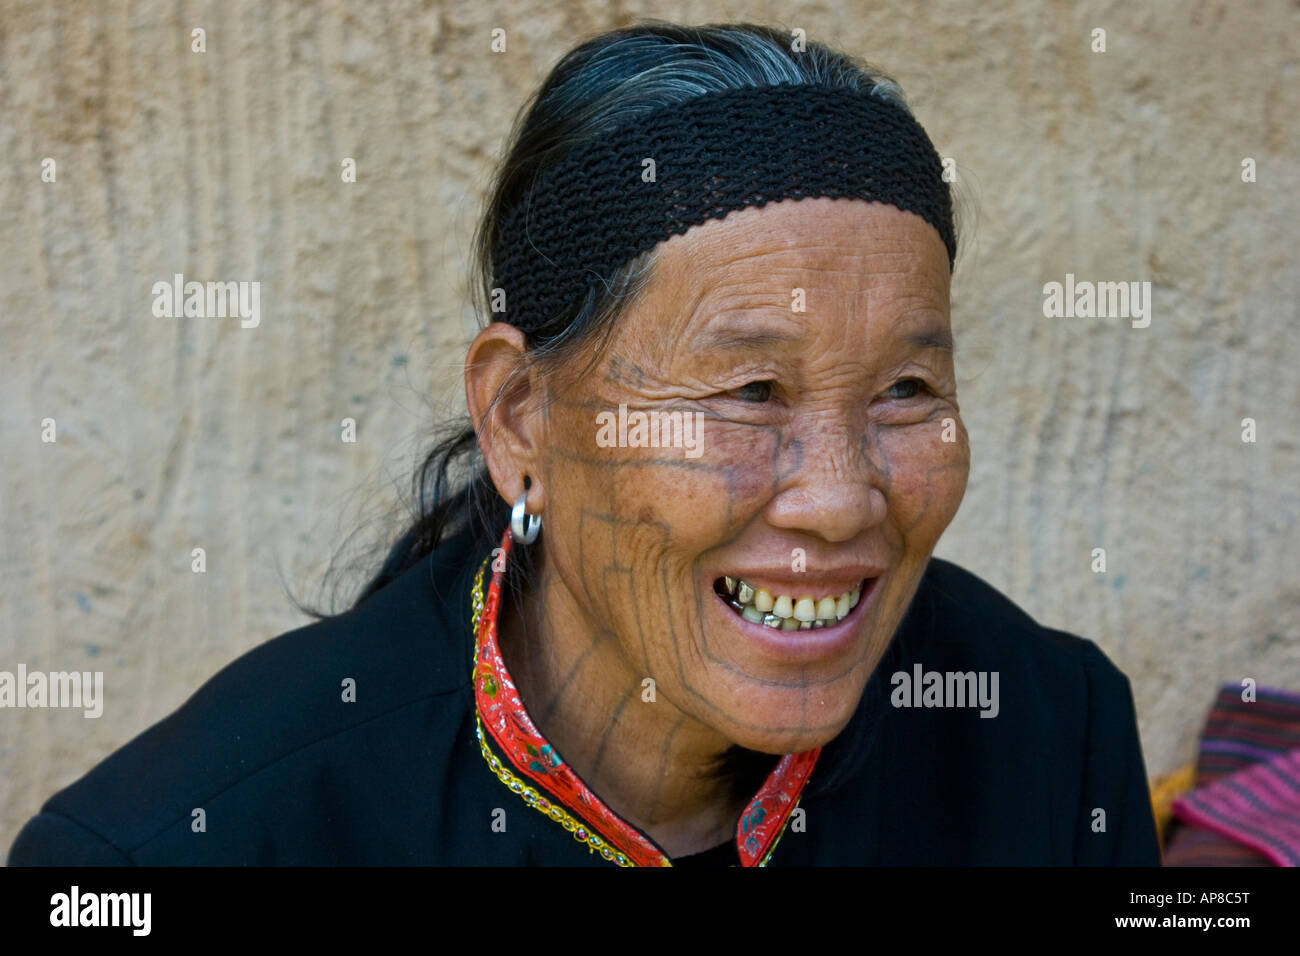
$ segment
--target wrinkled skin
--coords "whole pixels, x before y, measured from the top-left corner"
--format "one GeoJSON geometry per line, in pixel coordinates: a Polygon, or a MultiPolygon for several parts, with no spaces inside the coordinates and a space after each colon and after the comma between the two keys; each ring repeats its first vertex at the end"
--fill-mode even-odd
{"type": "MultiPolygon", "coordinates": [[[[734,745],[774,755],[824,746],[845,726],[910,602],[935,544],[959,508],[969,473],[969,446],[958,408],[951,341],[948,254],[937,232],[919,217],[885,204],[813,198],[739,210],[661,243],[650,283],[624,314],[593,372],[583,377],[536,371],[493,410],[478,432],[496,487],[513,504],[529,475],[528,511],[543,514],[541,580],[518,615],[503,607],[500,632],[503,656],[535,721],[567,761],[604,801],[674,855],[697,852],[730,839],[742,799],[717,772],[718,755],[734,745]],[[797,548],[805,555],[807,575],[839,579],[854,565],[885,569],[849,640],[824,655],[795,661],[763,650],[712,591],[721,575],[769,570],[790,577],[797,548]],[[700,412],[704,417],[698,458],[679,448],[599,447],[596,415],[622,405],[630,410],[700,412]],[[791,310],[795,288],[804,290],[805,312],[791,310]],[[647,701],[645,678],[653,678],[654,701],[647,701]]],[[[522,356],[522,335],[496,322],[476,338],[467,363],[467,394],[476,422],[522,356]]]]}

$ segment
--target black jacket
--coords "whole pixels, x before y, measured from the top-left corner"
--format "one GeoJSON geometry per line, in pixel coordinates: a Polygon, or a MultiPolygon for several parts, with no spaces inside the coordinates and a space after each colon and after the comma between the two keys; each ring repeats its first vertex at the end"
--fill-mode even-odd
{"type": "MultiPolygon", "coordinates": [[[[183,706],[51,798],[20,833],[9,854],[9,865],[304,865],[369,864],[610,865],[507,789],[488,768],[475,741],[469,585],[482,557],[453,540],[346,615],[285,633],[242,656],[207,682],[183,706]],[[355,680],[355,703],[343,700],[347,678],[355,680]]],[[[936,557],[929,567],[889,651],[869,683],[854,723],[824,752],[802,801],[802,832],[786,831],[769,864],[1004,864],[1159,865],[1160,860],[1129,682],[1092,642],[1038,625],[1007,598],[967,571],[936,557]],[[999,711],[991,720],[973,708],[893,707],[895,672],[913,673],[917,663],[926,671],[999,672],[999,711]]],[[[696,863],[735,860],[726,848],[692,858],[696,863]]]]}

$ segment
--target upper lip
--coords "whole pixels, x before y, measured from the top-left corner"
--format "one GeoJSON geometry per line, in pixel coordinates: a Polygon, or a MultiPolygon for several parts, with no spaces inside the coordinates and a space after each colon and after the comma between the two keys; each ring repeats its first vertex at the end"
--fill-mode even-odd
{"type": "Polygon", "coordinates": [[[878,577],[885,572],[881,567],[863,564],[838,566],[833,569],[822,569],[815,573],[792,572],[788,566],[775,570],[750,570],[732,569],[723,573],[738,581],[742,580],[755,589],[765,589],[775,595],[803,596],[808,595],[816,596],[837,595],[854,589],[864,580],[878,577]]]}

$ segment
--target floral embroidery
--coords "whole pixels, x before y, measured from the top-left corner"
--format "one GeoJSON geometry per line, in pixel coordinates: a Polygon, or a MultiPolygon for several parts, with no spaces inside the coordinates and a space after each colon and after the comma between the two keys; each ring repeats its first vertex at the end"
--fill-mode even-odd
{"type": "Polygon", "coordinates": [[[525,748],[528,754],[535,759],[528,762],[529,769],[541,773],[546,773],[552,768],[559,767],[562,762],[549,744],[543,745],[540,749],[536,748],[530,743],[525,743],[525,748]]]}
{"type": "MultiPolygon", "coordinates": [[[[671,861],[651,840],[608,808],[576,775],[535,727],[510,677],[497,646],[496,625],[504,578],[504,566],[513,542],[509,528],[501,540],[502,561],[496,562],[487,595],[483,596],[482,581],[491,557],[485,559],[477,574],[471,597],[475,643],[473,682],[476,693],[476,723],[482,754],[497,777],[531,806],[550,817],[607,860],[622,866],[671,866],[671,861]],[[513,775],[487,746],[488,736],[518,772],[550,792],[539,791],[513,775]]],[[[742,866],[765,866],[785,830],[820,753],[818,749],[782,757],[737,823],[736,844],[742,866]]]]}

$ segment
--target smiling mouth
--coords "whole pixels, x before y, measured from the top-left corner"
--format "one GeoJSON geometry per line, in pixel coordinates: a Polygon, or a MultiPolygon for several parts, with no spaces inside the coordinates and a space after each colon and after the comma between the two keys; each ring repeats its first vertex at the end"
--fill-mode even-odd
{"type": "Polygon", "coordinates": [[[776,594],[766,589],[753,587],[741,579],[726,577],[714,581],[714,590],[735,613],[746,620],[778,630],[790,631],[819,629],[833,625],[847,616],[858,603],[862,594],[874,579],[865,579],[852,589],[837,595],[820,596],[776,594]]]}

